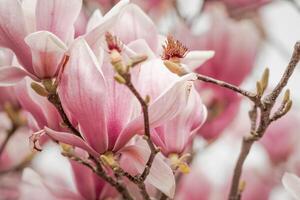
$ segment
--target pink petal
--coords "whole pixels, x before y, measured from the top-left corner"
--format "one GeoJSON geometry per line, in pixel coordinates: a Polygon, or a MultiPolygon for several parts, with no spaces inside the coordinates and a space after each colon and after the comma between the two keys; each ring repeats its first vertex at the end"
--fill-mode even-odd
{"type": "MultiPolygon", "coordinates": [[[[189,74],[182,77],[168,88],[156,99],[154,101],[149,107],[149,117],[150,127],[154,128],[161,125],[167,121],[173,118],[186,107],[187,102],[191,87],[192,82],[191,81],[196,79],[195,74],[189,74]]],[[[143,130],[144,126],[143,119],[143,115],[141,114],[130,122],[120,135],[116,143],[114,150],[117,150],[123,147],[131,138],[135,134],[143,130]]]]}
{"type": "Polygon", "coordinates": [[[16,55],[20,63],[25,67],[28,72],[33,73],[31,58],[29,47],[25,44],[24,39],[27,34],[23,11],[20,2],[17,0],[2,0],[0,4],[0,46],[3,46],[12,49],[16,55]]]}
{"type": "Polygon", "coordinates": [[[132,116],[133,104],[132,102],[134,97],[125,85],[117,83],[114,78],[115,72],[110,62],[104,62],[102,67],[106,80],[106,87],[107,91],[106,95],[107,99],[105,109],[107,124],[107,130],[109,145],[109,150],[112,150],[114,146],[116,141],[122,130],[127,124],[131,116],[132,116]]]}
{"type": "Polygon", "coordinates": [[[96,195],[93,174],[94,173],[92,170],[85,166],[75,161],[71,161],[70,160],[73,171],[73,173],[77,189],[82,196],[86,199],[96,199],[96,195]]]}
{"type": "Polygon", "coordinates": [[[72,118],[73,118],[79,123],[84,137],[87,141],[97,152],[102,153],[106,151],[108,146],[107,126],[105,113],[106,95],[106,85],[104,78],[94,54],[83,39],[77,39],[71,48],[69,61],[62,76],[59,88],[59,92],[63,106],[68,110],[72,118]]]}
{"type": "Polygon", "coordinates": [[[95,28],[99,26],[103,17],[101,11],[98,9],[96,9],[93,13],[89,20],[87,25],[86,30],[87,33],[91,31],[95,28]]]}
{"type": "Polygon", "coordinates": [[[118,21],[114,24],[113,29],[114,34],[119,37],[121,41],[127,44],[138,39],[144,39],[153,51],[156,52],[158,48],[158,33],[156,29],[156,27],[150,18],[137,6],[133,4],[130,4],[122,10],[122,12],[119,17],[118,21]]]}
{"type": "Polygon", "coordinates": [[[66,144],[72,145],[72,146],[80,148],[86,151],[92,155],[96,157],[100,156],[99,155],[94,149],[87,144],[84,140],[73,134],[72,133],[62,132],[55,131],[46,127],[44,129],[47,135],[48,135],[53,139],[66,144]]]}
{"type": "Polygon", "coordinates": [[[35,12],[37,1],[38,0],[22,0],[22,7],[24,14],[26,26],[28,33],[34,32],[36,29],[36,19],[35,12]]]}
{"type": "MultiPolygon", "coordinates": [[[[172,169],[164,162],[164,158],[159,153],[155,158],[151,168],[150,173],[147,178],[146,181],[161,191],[169,197],[173,198],[175,191],[175,178],[172,169]]],[[[150,154],[150,151],[145,142],[141,145],[133,145],[126,147],[121,151],[122,155],[126,160],[125,166],[121,166],[124,168],[132,168],[137,169],[138,173],[142,173],[150,154]]]]}
{"type": "Polygon", "coordinates": [[[33,66],[36,76],[42,79],[45,78],[50,78],[55,76],[58,70],[58,67],[62,59],[67,48],[63,42],[59,38],[53,34],[47,31],[41,31],[30,34],[26,37],[25,41],[31,49],[32,54],[33,58],[33,66]]]}
{"type": "Polygon", "coordinates": [[[196,69],[205,62],[214,56],[214,51],[192,51],[188,52],[184,59],[183,58],[182,63],[186,65],[188,69],[192,71],[196,69]]]}
{"type": "Polygon", "coordinates": [[[37,30],[44,30],[49,31],[56,35],[63,41],[67,43],[74,38],[74,24],[80,12],[82,4],[82,0],[39,0],[37,3],[36,13],[37,23],[36,21],[37,30]]]}
{"type": "Polygon", "coordinates": [[[52,181],[43,178],[37,173],[31,169],[29,168],[25,168],[23,173],[22,176],[21,195],[21,199],[28,200],[26,199],[36,200],[40,199],[40,194],[43,194],[43,199],[48,200],[83,200],[83,199],[80,195],[76,194],[63,184],[61,179],[55,179],[52,181]]]}
{"type": "Polygon", "coordinates": [[[99,46],[101,42],[103,39],[103,37],[102,37],[106,31],[110,30],[114,24],[117,20],[120,14],[121,10],[125,7],[126,7],[129,2],[129,0],[122,0],[117,4],[104,16],[100,22],[98,22],[99,25],[86,35],[85,38],[87,42],[95,53],[97,56],[98,52],[99,46]]]}
{"type": "Polygon", "coordinates": [[[27,76],[33,76],[29,74],[29,73],[18,67],[10,66],[5,66],[0,68],[0,86],[9,86],[14,85],[22,80],[27,76]]]}
{"type": "Polygon", "coordinates": [[[161,136],[164,141],[166,146],[164,150],[162,147],[162,151],[167,154],[170,153],[182,153],[185,149],[185,148],[189,143],[196,132],[202,125],[206,119],[207,113],[205,106],[202,103],[199,95],[193,87],[185,109],[181,112],[174,118],[164,124],[164,128],[162,132],[163,132],[161,136]]]}
{"type": "Polygon", "coordinates": [[[30,86],[31,80],[27,79],[22,82],[18,84],[15,88],[16,93],[20,103],[22,105],[23,109],[27,111],[32,114],[32,115],[37,122],[39,126],[40,130],[41,129],[45,126],[47,126],[53,129],[58,130],[62,129],[60,125],[61,119],[55,107],[48,101],[46,97],[43,97],[34,92],[30,86]]]}
{"type": "Polygon", "coordinates": [[[38,124],[39,128],[43,128],[46,124],[47,126],[47,121],[42,109],[36,100],[37,95],[30,87],[28,83],[28,81],[24,80],[21,83],[17,84],[15,88],[16,94],[23,109],[31,113],[32,116],[34,117],[38,124]]]}
{"type": "Polygon", "coordinates": [[[12,51],[8,49],[4,48],[0,48],[0,66],[4,66],[11,65],[13,60],[14,55],[12,51]]]}
{"type": "Polygon", "coordinates": [[[285,173],[282,179],[282,181],[283,185],[288,192],[296,199],[300,199],[300,178],[293,174],[289,173],[285,173]]]}

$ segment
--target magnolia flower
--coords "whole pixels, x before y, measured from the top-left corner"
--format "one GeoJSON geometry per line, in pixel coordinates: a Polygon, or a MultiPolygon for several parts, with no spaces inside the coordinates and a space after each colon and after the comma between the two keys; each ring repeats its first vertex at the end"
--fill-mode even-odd
{"type": "Polygon", "coordinates": [[[13,84],[21,80],[27,75],[36,80],[51,78],[56,76],[59,70],[60,63],[68,44],[74,39],[74,28],[73,26],[81,8],[81,0],[42,0],[34,1],[26,0],[21,3],[17,0],[0,0],[0,45],[11,49],[15,54],[22,67],[11,66],[7,66],[0,69],[1,77],[0,81],[2,85],[8,85],[13,84]]]}
{"type": "Polygon", "coordinates": [[[289,193],[293,197],[296,199],[300,199],[300,181],[299,177],[294,174],[286,172],[283,176],[282,181],[282,183],[285,188],[289,193]]]}
{"type": "MultiPolygon", "coordinates": [[[[18,106],[18,104],[16,96],[14,92],[13,91],[13,87],[1,87],[0,90],[0,109],[2,110],[6,103],[9,103],[13,105],[14,106],[18,106]]],[[[10,50],[2,48],[0,48],[0,68],[4,66],[11,65],[13,61],[13,54],[10,50]]]]}
{"type": "MultiPolygon", "coordinates": [[[[78,122],[79,129],[82,134],[82,139],[72,134],[64,132],[58,132],[45,127],[45,129],[48,135],[55,140],[77,147],[84,149],[92,155],[96,157],[107,152],[119,152],[136,133],[142,133],[144,126],[142,113],[134,110],[140,107],[135,98],[125,86],[118,83],[114,80],[114,74],[112,66],[107,63],[100,67],[94,54],[83,39],[78,39],[71,48],[70,53],[70,59],[66,67],[61,79],[58,90],[64,108],[69,112],[70,116],[78,122]],[[91,79],[97,87],[91,86],[91,79]],[[81,68],[84,64],[85,68],[81,68]]],[[[160,93],[149,105],[149,115],[150,127],[154,128],[173,118],[185,108],[188,100],[192,80],[195,80],[195,75],[191,74],[175,79],[166,87],[155,84],[159,79],[164,80],[165,76],[157,76],[157,74],[149,74],[146,76],[155,76],[147,86],[160,93]],[[156,87],[163,87],[163,90],[156,89],[156,87]]],[[[148,67],[142,65],[141,69],[148,67]]],[[[142,82],[136,85],[144,85],[142,82]]],[[[139,79],[143,80],[141,75],[139,79]]]]}
{"type": "MultiPolygon", "coordinates": [[[[83,200],[90,200],[103,199],[116,196],[116,192],[106,183],[89,169],[85,166],[75,161],[69,161],[65,158],[61,157],[59,149],[48,146],[48,148],[40,154],[33,164],[33,168],[25,168],[23,172],[22,179],[20,186],[21,192],[20,199],[25,200],[34,200],[40,198],[39,194],[43,193],[43,199],[48,200],[64,200],[68,199],[83,200]]],[[[79,154],[84,156],[83,152],[77,152],[79,154]]]]}
{"type": "Polygon", "coordinates": [[[212,189],[212,184],[208,179],[203,173],[203,172],[199,170],[200,169],[195,166],[194,166],[191,171],[188,175],[183,176],[179,183],[177,192],[175,200],[207,200],[211,199],[212,189]]]}

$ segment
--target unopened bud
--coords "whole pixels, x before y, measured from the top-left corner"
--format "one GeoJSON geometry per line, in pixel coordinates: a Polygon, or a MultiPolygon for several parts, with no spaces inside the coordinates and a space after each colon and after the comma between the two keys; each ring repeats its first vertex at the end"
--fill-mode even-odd
{"type": "Polygon", "coordinates": [[[165,66],[173,73],[177,74],[179,76],[185,75],[186,73],[185,69],[179,64],[168,60],[165,60],[164,63],[165,66]]]}
{"type": "Polygon", "coordinates": [[[113,169],[119,166],[114,157],[113,153],[111,152],[106,152],[105,154],[101,155],[100,156],[101,161],[106,165],[112,168],[113,169]]]}
{"type": "Polygon", "coordinates": [[[60,143],[60,146],[62,150],[62,152],[67,153],[72,153],[74,149],[72,146],[64,143],[60,143]]]}
{"type": "Polygon", "coordinates": [[[285,92],[283,102],[285,105],[290,99],[290,91],[288,88],[285,92]]]}
{"type": "Polygon", "coordinates": [[[149,104],[150,102],[150,96],[148,95],[146,95],[145,100],[144,100],[146,104],[149,104]]]}
{"type": "Polygon", "coordinates": [[[293,103],[292,100],[289,100],[286,105],[284,109],[284,113],[285,113],[289,112],[291,108],[293,103]]]}
{"type": "Polygon", "coordinates": [[[269,68],[267,68],[265,69],[260,82],[262,87],[263,92],[264,92],[268,85],[269,79],[269,68]]]}
{"type": "Polygon", "coordinates": [[[262,86],[260,82],[257,82],[256,85],[257,95],[261,97],[262,96],[264,91],[263,90],[262,86]]]}
{"type": "Polygon", "coordinates": [[[132,57],[131,60],[130,66],[133,67],[147,60],[148,58],[148,56],[146,55],[137,55],[139,56],[132,57]]]}
{"type": "Polygon", "coordinates": [[[31,87],[35,92],[41,96],[47,97],[49,94],[44,87],[43,87],[39,84],[35,82],[32,82],[31,85],[31,87]]]}
{"type": "Polygon", "coordinates": [[[120,74],[116,74],[114,77],[114,78],[117,82],[121,84],[125,84],[126,82],[126,81],[120,74]]]}
{"type": "Polygon", "coordinates": [[[244,191],[246,187],[246,181],[242,180],[244,181],[240,181],[239,185],[239,189],[238,187],[240,193],[244,191]]]}
{"type": "Polygon", "coordinates": [[[190,171],[190,169],[187,163],[182,162],[178,164],[178,167],[179,171],[183,173],[184,174],[188,174],[190,171]]]}

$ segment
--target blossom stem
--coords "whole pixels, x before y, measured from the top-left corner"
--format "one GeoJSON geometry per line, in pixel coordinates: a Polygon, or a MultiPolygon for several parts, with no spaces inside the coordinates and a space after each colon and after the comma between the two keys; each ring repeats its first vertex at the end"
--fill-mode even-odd
{"type": "Polygon", "coordinates": [[[238,87],[238,86],[233,85],[229,83],[219,80],[203,75],[199,74],[197,74],[197,79],[202,81],[205,82],[214,84],[224,88],[226,88],[233,91],[238,93],[248,98],[253,101],[254,100],[256,100],[256,95],[253,93],[238,87]]]}
{"type": "Polygon", "coordinates": [[[149,157],[147,161],[143,172],[137,177],[136,178],[135,182],[141,191],[141,193],[144,198],[144,199],[149,200],[151,199],[146,190],[144,182],[149,174],[154,160],[156,155],[158,151],[153,143],[151,139],[150,126],[149,119],[148,106],[147,102],[143,99],[137,90],[132,83],[131,80],[130,74],[122,74],[126,81],[125,84],[138,100],[142,108],[144,121],[144,137],[149,147],[151,152],[149,157]]]}
{"type": "Polygon", "coordinates": [[[148,105],[144,99],[141,96],[132,83],[130,79],[130,75],[127,75],[126,78],[126,85],[135,96],[138,100],[142,108],[144,120],[144,131],[145,139],[151,151],[151,153],[149,157],[143,172],[140,176],[141,181],[143,181],[144,182],[150,172],[151,167],[155,157],[158,152],[158,151],[153,143],[151,139],[150,129],[149,120],[148,105]]]}

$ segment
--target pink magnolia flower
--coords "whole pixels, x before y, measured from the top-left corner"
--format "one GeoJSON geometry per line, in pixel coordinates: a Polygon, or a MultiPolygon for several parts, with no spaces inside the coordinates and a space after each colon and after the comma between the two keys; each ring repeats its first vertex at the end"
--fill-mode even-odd
{"type": "Polygon", "coordinates": [[[32,1],[26,0],[21,3],[17,0],[1,0],[0,5],[0,45],[11,49],[15,54],[22,67],[10,66],[0,68],[1,74],[0,85],[9,85],[21,80],[28,75],[36,80],[48,78],[51,78],[57,75],[59,66],[64,53],[67,49],[67,45],[74,39],[74,26],[73,26],[81,8],[81,0],[44,0],[32,1]]]}
{"type": "MultiPolygon", "coordinates": [[[[135,110],[140,108],[135,98],[125,86],[118,83],[114,80],[114,74],[112,66],[107,63],[100,67],[94,54],[83,39],[78,39],[73,45],[70,51],[70,59],[65,69],[58,89],[62,104],[70,114],[78,123],[83,139],[69,133],[57,132],[45,127],[45,129],[48,135],[55,140],[84,149],[92,155],[96,157],[108,151],[117,152],[137,133],[142,133],[144,127],[142,112],[135,110]],[[92,87],[89,80],[93,80],[97,87],[92,87]],[[81,68],[84,63],[85,68],[81,68]]],[[[195,80],[195,75],[191,74],[175,79],[167,85],[158,85],[154,83],[159,80],[166,81],[165,76],[158,76],[152,73],[146,76],[155,76],[149,84],[148,87],[161,92],[149,105],[150,126],[154,128],[162,124],[171,119],[179,113],[186,107],[191,85],[191,80],[195,80]],[[156,87],[161,87],[165,89],[156,89],[156,87]]],[[[142,65],[140,70],[142,70],[149,65],[142,65]]],[[[165,66],[162,66],[161,70],[165,70],[165,66]]],[[[138,85],[145,85],[138,81],[138,85]]],[[[140,74],[140,79],[143,79],[140,74]]]]}
{"type": "MultiPolygon", "coordinates": [[[[199,129],[202,125],[206,119],[206,107],[202,104],[201,99],[199,95],[193,86],[191,89],[189,98],[185,109],[172,119],[163,124],[163,125],[153,129],[152,132],[152,138],[156,145],[160,147],[161,151],[167,156],[172,153],[175,153],[180,155],[191,141],[194,135],[199,129]]],[[[155,90],[147,85],[154,83],[151,76],[146,76],[149,74],[161,74],[165,80],[160,83],[155,83],[161,85],[160,90],[164,88],[163,84],[169,85],[169,82],[173,82],[174,80],[178,79],[177,75],[171,74],[167,68],[164,65],[161,60],[154,60],[144,64],[143,68],[140,73],[141,82],[140,86],[142,94],[146,95],[147,94],[154,99],[160,94],[159,90],[155,90]]]]}
{"type": "Polygon", "coordinates": [[[176,196],[175,200],[207,200],[211,199],[212,189],[212,185],[211,183],[205,175],[195,166],[194,166],[189,174],[182,176],[182,178],[179,183],[177,193],[176,191],[176,196]]]}
{"type": "MultiPolygon", "coordinates": [[[[16,96],[14,92],[13,91],[13,87],[0,87],[0,109],[2,110],[4,105],[9,102],[10,103],[14,106],[18,106],[18,104],[16,96]]],[[[0,48],[0,67],[4,66],[11,65],[13,61],[13,54],[10,50],[2,48],[0,48]]]]}
{"type": "MultiPolygon", "coordinates": [[[[85,166],[77,162],[73,161],[68,162],[66,158],[61,157],[59,150],[48,148],[35,161],[33,165],[34,171],[30,168],[24,168],[21,186],[21,192],[20,199],[27,200],[31,199],[34,200],[40,198],[39,194],[43,193],[43,199],[48,200],[69,200],[73,199],[78,200],[90,200],[103,199],[111,197],[114,197],[116,192],[110,188],[110,186],[85,166]],[[49,158],[50,154],[54,157],[49,158]],[[52,169],[56,167],[60,169],[52,169]]],[[[78,151],[77,154],[84,156],[83,152],[78,151]]]]}
{"type": "MultiPolygon", "coordinates": [[[[210,29],[200,36],[199,35],[200,40],[198,42],[200,48],[205,49],[210,49],[216,52],[215,56],[202,66],[195,69],[196,72],[213,77],[236,85],[240,85],[250,73],[254,65],[260,42],[260,37],[258,32],[252,24],[247,21],[240,21],[236,22],[229,18],[223,10],[210,8],[207,11],[210,17],[210,29]],[[243,40],[246,36],[249,40],[243,40]]],[[[199,132],[202,135],[207,139],[215,139],[230,123],[236,115],[238,110],[237,107],[240,101],[239,96],[229,91],[224,90],[208,84],[199,84],[198,87],[200,94],[203,94],[204,101],[208,106],[209,112],[208,121],[199,132]]]]}
{"type": "MultiPolygon", "coordinates": [[[[28,142],[29,130],[25,127],[21,127],[11,136],[8,142],[5,147],[1,153],[0,158],[0,174],[1,172],[0,180],[0,197],[4,199],[19,199],[19,188],[20,184],[21,176],[20,172],[16,171],[17,172],[6,173],[4,172],[13,168],[23,162],[29,158],[31,153],[28,147],[28,142]]],[[[1,112],[0,115],[1,124],[0,131],[0,145],[2,145],[7,133],[6,132],[10,129],[11,125],[10,121],[5,113],[1,112]]]]}
{"type": "Polygon", "coordinates": [[[296,199],[300,199],[300,181],[299,177],[293,174],[289,173],[286,172],[283,177],[282,179],[282,183],[286,190],[287,192],[288,190],[289,194],[296,199]]]}

